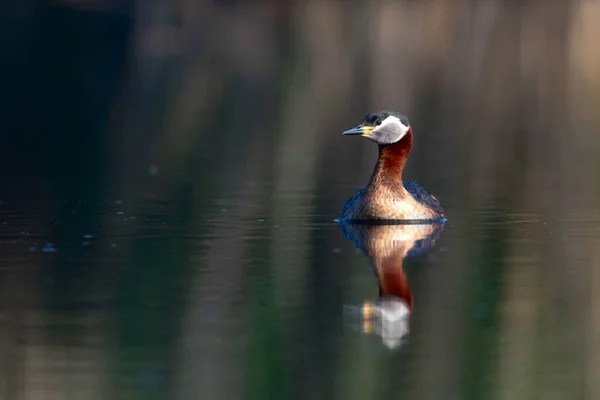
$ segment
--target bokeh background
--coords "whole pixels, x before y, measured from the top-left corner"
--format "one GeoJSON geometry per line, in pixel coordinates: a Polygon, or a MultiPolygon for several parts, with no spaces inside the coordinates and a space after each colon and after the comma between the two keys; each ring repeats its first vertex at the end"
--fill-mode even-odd
{"type": "Polygon", "coordinates": [[[591,0],[435,0],[327,1],[7,0],[0,5],[0,393],[1,399],[191,398],[353,398],[408,397],[418,399],[593,399],[600,398],[600,170],[600,2],[591,0]],[[349,329],[341,308],[377,295],[377,284],[366,258],[344,239],[333,222],[340,207],[368,178],[377,155],[374,145],[362,139],[343,137],[340,132],[358,123],[366,113],[383,107],[408,114],[416,137],[405,176],[437,195],[450,219],[435,250],[405,263],[415,299],[415,323],[409,344],[391,352],[376,339],[349,329]]]}

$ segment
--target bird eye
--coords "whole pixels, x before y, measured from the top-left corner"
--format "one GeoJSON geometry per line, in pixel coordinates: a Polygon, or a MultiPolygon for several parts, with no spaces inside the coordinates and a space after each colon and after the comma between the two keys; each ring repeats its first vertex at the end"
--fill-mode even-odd
{"type": "Polygon", "coordinates": [[[382,121],[379,119],[377,119],[375,123],[377,126],[381,125],[382,121]]]}

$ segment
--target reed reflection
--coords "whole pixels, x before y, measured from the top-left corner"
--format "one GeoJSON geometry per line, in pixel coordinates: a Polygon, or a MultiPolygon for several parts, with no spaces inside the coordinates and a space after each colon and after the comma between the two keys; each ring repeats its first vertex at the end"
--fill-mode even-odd
{"type": "Polygon", "coordinates": [[[362,321],[362,333],[379,335],[386,346],[390,348],[395,348],[401,345],[405,337],[410,331],[410,324],[413,301],[408,279],[403,267],[403,261],[408,256],[420,255],[425,253],[434,246],[443,229],[443,224],[411,224],[389,225],[339,224],[345,238],[349,240],[370,259],[379,282],[379,295],[377,299],[366,302],[359,306],[352,306],[347,309],[352,315],[359,315],[362,321]]]}

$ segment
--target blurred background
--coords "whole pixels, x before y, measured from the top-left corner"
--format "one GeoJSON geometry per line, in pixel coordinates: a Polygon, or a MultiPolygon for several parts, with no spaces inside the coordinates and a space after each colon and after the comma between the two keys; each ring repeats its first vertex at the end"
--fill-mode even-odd
{"type": "Polygon", "coordinates": [[[600,2],[592,0],[451,0],[311,1],[7,0],[0,9],[0,399],[128,398],[221,399],[250,398],[370,399],[388,396],[421,399],[600,399],[600,223],[600,45],[600,2]],[[408,343],[390,350],[375,335],[364,335],[345,321],[343,307],[377,297],[378,283],[368,260],[341,233],[334,221],[342,204],[369,179],[377,154],[375,145],[363,139],[343,137],[340,132],[358,123],[368,111],[394,109],[409,116],[416,138],[405,176],[437,195],[449,219],[434,249],[403,262],[413,295],[413,322],[408,343]]]}

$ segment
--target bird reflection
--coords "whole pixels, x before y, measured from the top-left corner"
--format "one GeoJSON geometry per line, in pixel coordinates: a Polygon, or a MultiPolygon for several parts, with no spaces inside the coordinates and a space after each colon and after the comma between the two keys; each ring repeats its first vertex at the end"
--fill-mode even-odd
{"type": "Polygon", "coordinates": [[[369,334],[376,334],[380,336],[384,344],[390,348],[398,347],[410,330],[410,319],[413,301],[408,280],[403,268],[404,257],[422,254],[434,246],[443,229],[443,224],[408,224],[382,225],[348,224],[340,223],[340,228],[345,238],[351,240],[371,261],[379,282],[379,297],[360,306],[347,308],[353,313],[361,315],[363,332],[369,334]]]}

